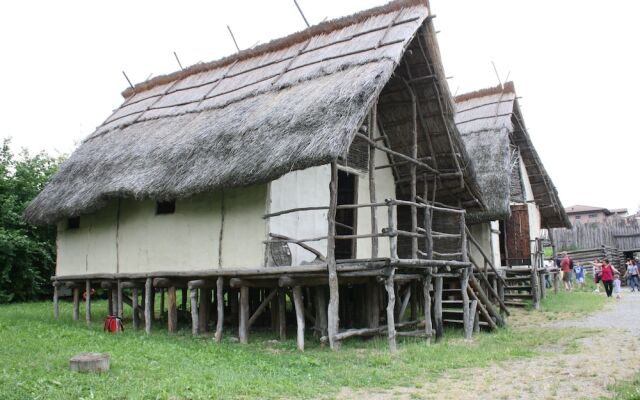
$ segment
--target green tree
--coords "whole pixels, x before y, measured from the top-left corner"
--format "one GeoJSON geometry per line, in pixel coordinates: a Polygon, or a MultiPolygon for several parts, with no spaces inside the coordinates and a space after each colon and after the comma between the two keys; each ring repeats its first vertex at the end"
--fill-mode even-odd
{"type": "Polygon", "coordinates": [[[22,215],[24,210],[29,203],[42,189],[53,173],[57,170],[61,157],[53,157],[43,152],[33,155],[23,149],[18,156],[14,155],[10,147],[10,139],[5,139],[0,150],[0,303],[37,299],[52,292],[49,278],[55,273],[55,240],[56,230],[54,226],[37,227],[24,222],[22,215]]]}

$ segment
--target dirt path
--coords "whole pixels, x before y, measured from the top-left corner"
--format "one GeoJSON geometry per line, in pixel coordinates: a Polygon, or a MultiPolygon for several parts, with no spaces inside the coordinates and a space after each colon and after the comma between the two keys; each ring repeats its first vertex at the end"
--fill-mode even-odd
{"type": "MultiPolygon", "coordinates": [[[[640,293],[624,293],[623,298],[607,310],[579,320],[566,320],[547,325],[552,329],[573,327],[602,329],[602,333],[579,340],[577,352],[566,352],[562,346],[552,345],[540,349],[542,355],[532,359],[501,362],[486,368],[468,368],[448,372],[434,382],[426,384],[420,388],[404,387],[378,392],[343,390],[338,397],[342,399],[493,399],[589,399],[612,396],[605,387],[617,381],[627,380],[640,371],[640,293]],[[619,352],[610,350],[611,343],[618,343],[619,352]]],[[[527,318],[525,323],[540,326],[540,321],[527,318]]]]}

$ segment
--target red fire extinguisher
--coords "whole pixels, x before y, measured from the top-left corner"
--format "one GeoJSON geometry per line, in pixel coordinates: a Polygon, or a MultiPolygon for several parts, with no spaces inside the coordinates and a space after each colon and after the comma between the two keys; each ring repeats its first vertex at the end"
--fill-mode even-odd
{"type": "Polygon", "coordinates": [[[114,333],[118,333],[124,331],[124,326],[122,322],[122,319],[116,316],[110,315],[105,319],[104,326],[104,331],[107,332],[114,333]]]}

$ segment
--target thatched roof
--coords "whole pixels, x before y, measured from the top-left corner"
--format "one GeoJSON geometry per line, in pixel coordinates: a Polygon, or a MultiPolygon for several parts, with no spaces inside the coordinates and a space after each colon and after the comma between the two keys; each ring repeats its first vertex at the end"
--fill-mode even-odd
{"type": "Polygon", "coordinates": [[[525,126],[513,83],[508,81],[503,87],[499,86],[461,95],[455,98],[457,111],[455,120],[468,152],[472,157],[483,199],[487,207],[486,211],[472,214],[469,219],[477,222],[507,218],[510,214],[510,201],[522,202],[522,191],[518,182],[513,181],[520,178],[517,169],[518,153],[514,149],[519,149],[519,155],[524,163],[536,203],[540,209],[543,227],[569,227],[570,223],[559,198],[558,194],[537,153],[525,126]]]}
{"type": "MultiPolygon", "coordinates": [[[[172,74],[155,78],[124,91],[125,102],[80,145],[24,213],[31,223],[53,223],[63,218],[91,212],[103,206],[111,198],[121,197],[161,199],[179,199],[199,193],[266,182],[291,171],[324,164],[345,155],[373,103],[379,99],[380,123],[389,137],[389,144],[394,150],[408,154],[410,127],[406,102],[409,97],[400,79],[408,74],[433,76],[414,85],[425,116],[424,132],[441,132],[441,138],[434,138],[433,147],[441,159],[442,168],[449,168],[452,157],[457,153],[464,176],[452,182],[443,181],[438,187],[439,199],[454,198],[479,205],[479,194],[465,151],[452,119],[453,103],[445,80],[434,32],[425,1],[403,0],[323,24],[212,63],[199,64],[172,74]],[[449,132],[450,140],[442,133],[449,132]]],[[[429,153],[426,134],[420,135],[419,156],[429,153]]],[[[406,177],[409,170],[406,166],[395,169],[398,180],[406,177]]]]}

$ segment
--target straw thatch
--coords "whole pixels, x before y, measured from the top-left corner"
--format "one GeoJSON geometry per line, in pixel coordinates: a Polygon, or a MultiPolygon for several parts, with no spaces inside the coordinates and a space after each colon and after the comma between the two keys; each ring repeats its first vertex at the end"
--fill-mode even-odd
{"type": "Polygon", "coordinates": [[[532,190],[535,201],[540,210],[543,227],[553,228],[570,226],[569,220],[561,203],[556,189],[546,171],[531,141],[522,117],[513,83],[508,81],[503,87],[499,86],[485,89],[456,97],[456,123],[469,153],[473,155],[473,161],[482,195],[488,210],[470,215],[470,221],[481,222],[507,218],[510,214],[510,202],[525,202],[523,182],[520,172],[518,156],[522,158],[532,190]]]}
{"type": "MultiPolygon", "coordinates": [[[[407,74],[428,74],[427,67],[437,76],[424,85],[416,85],[416,93],[427,116],[425,132],[450,132],[450,137],[434,138],[433,148],[439,153],[444,167],[449,169],[452,155],[458,154],[465,179],[439,185],[438,194],[475,202],[479,195],[464,148],[451,118],[453,104],[446,85],[434,33],[425,3],[414,0],[404,0],[321,25],[213,63],[200,64],[170,75],[155,78],[124,92],[125,101],[69,158],[24,214],[31,223],[53,223],[63,218],[91,212],[103,206],[110,198],[121,197],[162,199],[178,199],[200,193],[267,182],[291,171],[323,164],[346,155],[354,136],[374,102],[379,99],[380,122],[389,135],[390,147],[410,155],[406,144],[410,142],[406,106],[407,92],[397,78],[407,74]]],[[[421,134],[419,155],[427,154],[426,134],[421,134]]],[[[408,167],[396,169],[398,180],[408,175],[408,167]]]]}

